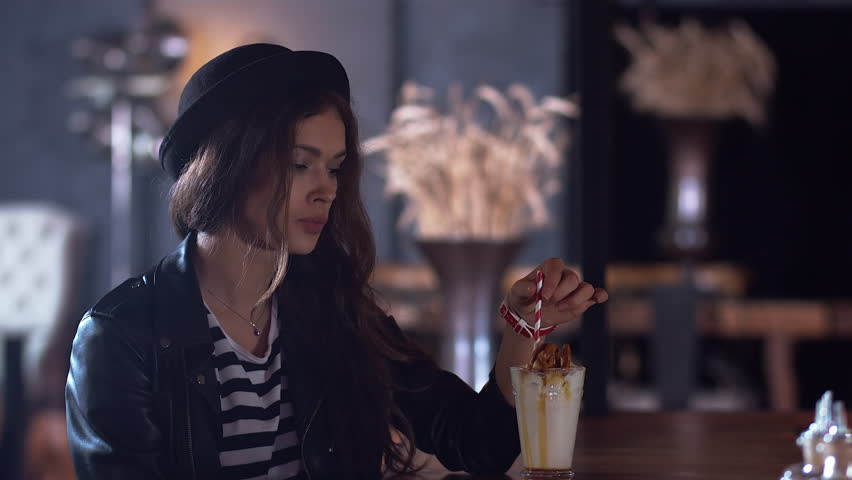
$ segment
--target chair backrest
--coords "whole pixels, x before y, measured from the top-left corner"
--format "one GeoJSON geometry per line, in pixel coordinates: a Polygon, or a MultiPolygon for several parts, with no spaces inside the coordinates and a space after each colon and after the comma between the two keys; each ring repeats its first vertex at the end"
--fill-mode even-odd
{"type": "MultiPolygon", "coordinates": [[[[34,383],[38,372],[64,378],[63,369],[66,358],[47,358],[66,355],[67,352],[51,352],[51,344],[66,343],[70,352],[70,339],[59,338],[74,334],[68,323],[79,317],[77,295],[82,252],[87,229],[81,220],[60,208],[40,203],[0,203],[0,340],[13,336],[24,339],[22,366],[25,381],[31,394],[43,397],[40,384],[59,383],[62,378],[44,378],[34,383]],[[58,363],[54,369],[51,363],[58,363]]],[[[5,370],[2,358],[0,358],[0,370],[5,370]]]]}
{"type": "Polygon", "coordinates": [[[33,332],[52,325],[67,310],[72,288],[76,241],[82,230],[82,223],[69,213],[49,205],[20,203],[0,205],[0,335],[28,335],[33,332]]]}

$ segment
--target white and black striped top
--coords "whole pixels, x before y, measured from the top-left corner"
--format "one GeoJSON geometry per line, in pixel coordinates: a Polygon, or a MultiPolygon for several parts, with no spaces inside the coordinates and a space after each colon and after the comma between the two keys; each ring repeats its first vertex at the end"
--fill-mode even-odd
{"type": "Polygon", "coordinates": [[[223,436],[219,456],[224,479],[259,479],[278,480],[298,478],[302,469],[298,436],[296,432],[292,405],[287,387],[286,365],[282,365],[282,353],[278,336],[277,305],[273,298],[269,336],[269,346],[265,355],[261,357],[254,355],[233,341],[220,327],[218,321],[212,313],[208,313],[208,324],[214,343],[214,362],[220,393],[223,436]]]}

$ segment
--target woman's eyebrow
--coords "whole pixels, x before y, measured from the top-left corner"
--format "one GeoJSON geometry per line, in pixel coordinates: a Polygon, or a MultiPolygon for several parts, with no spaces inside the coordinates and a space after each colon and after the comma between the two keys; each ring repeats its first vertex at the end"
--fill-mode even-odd
{"type": "MultiPolygon", "coordinates": [[[[308,152],[314,156],[322,156],[322,150],[314,146],[301,144],[298,144],[294,147],[296,148],[304,150],[308,152]]],[[[335,159],[345,157],[348,151],[344,150],[334,156],[335,159]]]]}

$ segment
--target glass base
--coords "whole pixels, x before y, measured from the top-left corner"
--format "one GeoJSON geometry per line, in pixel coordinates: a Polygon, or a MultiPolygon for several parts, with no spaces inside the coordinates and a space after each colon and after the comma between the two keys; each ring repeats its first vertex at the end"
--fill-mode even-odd
{"type": "Polygon", "coordinates": [[[574,474],[573,470],[567,469],[552,470],[532,469],[523,469],[521,472],[521,479],[528,480],[569,480],[574,478],[574,474]]]}

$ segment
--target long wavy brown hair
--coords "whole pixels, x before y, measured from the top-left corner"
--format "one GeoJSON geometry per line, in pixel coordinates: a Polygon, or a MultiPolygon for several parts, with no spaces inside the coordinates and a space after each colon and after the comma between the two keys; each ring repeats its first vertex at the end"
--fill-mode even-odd
{"type": "Polygon", "coordinates": [[[434,362],[389,321],[369,283],[375,262],[375,244],[361,196],[360,179],[363,169],[357,125],[350,103],[332,91],[316,90],[279,95],[247,109],[223,124],[205,139],[172,188],[170,207],[173,226],[182,237],[194,231],[215,234],[229,227],[253,248],[275,248],[279,254],[274,279],[259,303],[278,291],[300,299],[312,316],[311,321],[292,326],[312,335],[321,329],[320,355],[346,355],[332,370],[335,393],[327,398],[334,442],[345,472],[372,472],[384,462],[385,471],[407,474],[422,468],[413,462],[416,449],[412,425],[394,402],[393,391],[425,388],[426,384],[412,385],[395,375],[400,365],[413,365],[427,373],[417,377],[429,379],[436,369],[434,362]],[[281,231],[276,220],[280,211],[287,211],[295,134],[299,122],[330,107],[336,109],[345,126],[347,156],[338,175],[338,191],[329,213],[329,220],[314,251],[307,255],[288,255],[286,231],[281,231]],[[268,208],[266,232],[249,232],[242,215],[247,192],[270,174],[275,181],[275,199],[268,208]],[[402,435],[398,440],[393,438],[392,429],[402,435]]]}

